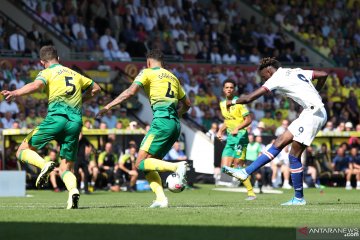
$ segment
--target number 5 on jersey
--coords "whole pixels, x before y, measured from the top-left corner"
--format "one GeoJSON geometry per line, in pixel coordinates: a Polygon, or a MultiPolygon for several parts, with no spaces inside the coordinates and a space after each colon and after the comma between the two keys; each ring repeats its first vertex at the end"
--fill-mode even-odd
{"type": "Polygon", "coordinates": [[[74,84],[69,81],[71,81],[74,79],[71,77],[65,77],[66,86],[69,87],[71,87],[71,90],[70,91],[66,91],[67,96],[68,95],[72,95],[76,92],[76,88],[74,84]]]}

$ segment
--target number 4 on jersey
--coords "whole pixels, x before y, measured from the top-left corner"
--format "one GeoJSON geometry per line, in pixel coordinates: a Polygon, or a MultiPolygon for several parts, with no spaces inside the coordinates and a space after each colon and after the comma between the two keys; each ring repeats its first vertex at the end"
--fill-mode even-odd
{"type": "Polygon", "coordinates": [[[175,91],[171,90],[171,84],[172,83],[168,82],[168,88],[166,93],[166,97],[172,98],[176,97],[174,96],[174,92],[175,91]]]}

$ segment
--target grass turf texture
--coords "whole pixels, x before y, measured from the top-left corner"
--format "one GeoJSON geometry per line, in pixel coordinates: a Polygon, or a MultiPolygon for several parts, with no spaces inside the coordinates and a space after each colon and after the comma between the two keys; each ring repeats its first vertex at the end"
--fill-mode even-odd
{"type": "Polygon", "coordinates": [[[89,195],[82,195],[80,201],[80,208],[76,210],[66,210],[67,192],[57,193],[46,191],[27,191],[34,197],[14,198],[0,198],[0,233],[1,239],[49,239],[53,240],[60,239],[64,240],[77,239],[165,239],[170,240],[183,239],[204,239],[208,240],[215,239],[262,239],[295,239],[296,228],[305,226],[312,227],[324,226],[329,227],[359,227],[360,205],[360,191],[346,191],[342,188],[326,188],[323,193],[316,189],[305,189],[305,195],[309,205],[303,206],[288,207],[279,205],[290,199],[294,193],[291,189],[282,194],[266,194],[258,195],[258,199],[254,201],[244,201],[246,195],[242,193],[213,191],[214,185],[198,185],[202,188],[195,190],[187,190],[178,194],[167,192],[171,208],[165,209],[148,209],[154,197],[151,192],[133,193],[122,192],[114,193],[100,191],[89,195]]]}

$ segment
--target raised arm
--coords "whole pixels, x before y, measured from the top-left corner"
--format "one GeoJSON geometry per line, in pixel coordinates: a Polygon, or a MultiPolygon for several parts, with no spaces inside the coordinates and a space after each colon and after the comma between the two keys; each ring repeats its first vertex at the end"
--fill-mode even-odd
{"type": "Polygon", "coordinates": [[[317,91],[320,91],[324,85],[328,76],[328,73],[324,71],[320,71],[314,70],[313,73],[313,80],[316,79],[318,80],[316,85],[315,87],[317,91]]]}
{"type": "Polygon", "coordinates": [[[267,93],[267,89],[263,87],[261,87],[259,88],[253,92],[249,94],[240,96],[239,98],[235,100],[236,99],[231,100],[227,100],[227,106],[229,106],[237,104],[246,104],[251,102],[257,99],[263,95],[267,93]]]}
{"type": "Polygon", "coordinates": [[[96,116],[97,117],[102,117],[108,110],[117,105],[130,98],[136,94],[140,89],[140,85],[136,84],[137,83],[132,83],[130,87],[122,92],[119,96],[105,106],[104,107],[104,108],[100,110],[96,116]]]}
{"type": "Polygon", "coordinates": [[[14,98],[25,95],[30,94],[37,91],[42,88],[43,88],[44,84],[43,81],[39,80],[34,80],[34,81],[26,85],[19,89],[12,91],[5,90],[1,91],[1,93],[5,98],[6,101],[10,101],[14,98]]]}

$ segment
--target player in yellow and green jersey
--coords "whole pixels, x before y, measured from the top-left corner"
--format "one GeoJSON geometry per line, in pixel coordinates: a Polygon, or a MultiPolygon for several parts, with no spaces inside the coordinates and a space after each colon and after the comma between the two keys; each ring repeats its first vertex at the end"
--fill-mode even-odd
{"type": "MultiPolygon", "coordinates": [[[[221,112],[225,120],[223,125],[218,131],[217,137],[222,141],[222,136],[225,130],[227,131],[227,142],[222,154],[222,159],[221,163],[222,167],[234,165],[234,167],[242,167],[245,165],[246,149],[249,142],[246,127],[250,125],[252,121],[248,110],[246,106],[238,104],[227,108],[226,103],[227,100],[232,100],[238,98],[234,96],[236,84],[234,80],[228,79],[223,82],[223,91],[226,99],[220,102],[220,106],[221,112]]],[[[254,192],[249,178],[247,180],[243,182],[244,186],[246,187],[248,192],[248,196],[245,200],[253,200],[257,198],[254,192]]]]}
{"type": "Polygon", "coordinates": [[[145,176],[156,195],[156,199],[150,208],[159,208],[168,207],[168,201],[163,191],[161,180],[158,172],[169,171],[175,172],[179,174],[181,180],[185,183],[186,167],[186,162],[172,163],[161,160],[171,148],[174,142],[178,139],[180,132],[180,124],[179,117],[183,115],[190,107],[190,102],[185,93],[178,79],[169,71],[163,68],[163,55],[161,51],[157,49],[153,49],[147,55],[147,68],[141,71],[135,79],[131,86],[123,92],[115,99],[104,107],[98,114],[99,117],[104,115],[108,110],[135,95],[142,87],[149,98],[153,114],[153,119],[150,129],[142,141],[136,162],[136,168],[145,172],[145,176]],[[177,111],[177,105],[181,101],[181,107],[177,111]]]}
{"type": "Polygon", "coordinates": [[[36,187],[42,187],[48,181],[49,173],[55,168],[55,163],[51,161],[47,162],[34,151],[45,147],[51,140],[56,140],[60,146],[60,152],[61,162],[59,168],[61,177],[69,193],[67,209],[77,208],[80,195],[77,186],[76,176],[71,172],[73,164],[76,160],[79,134],[82,127],[82,102],[91,98],[100,91],[100,87],[90,79],[85,77],[70,69],[59,64],[59,58],[56,50],[54,46],[43,46],[40,50],[40,62],[46,68],[40,71],[34,81],[17,90],[11,91],[5,90],[1,92],[5,97],[7,101],[11,101],[13,98],[36,92],[40,89],[45,88],[48,98],[48,113],[45,119],[27,136],[19,147],[16,154],[17,158],[22,161],[41,168],[41,172],[38,177],[36,183],[36,187]]]}

